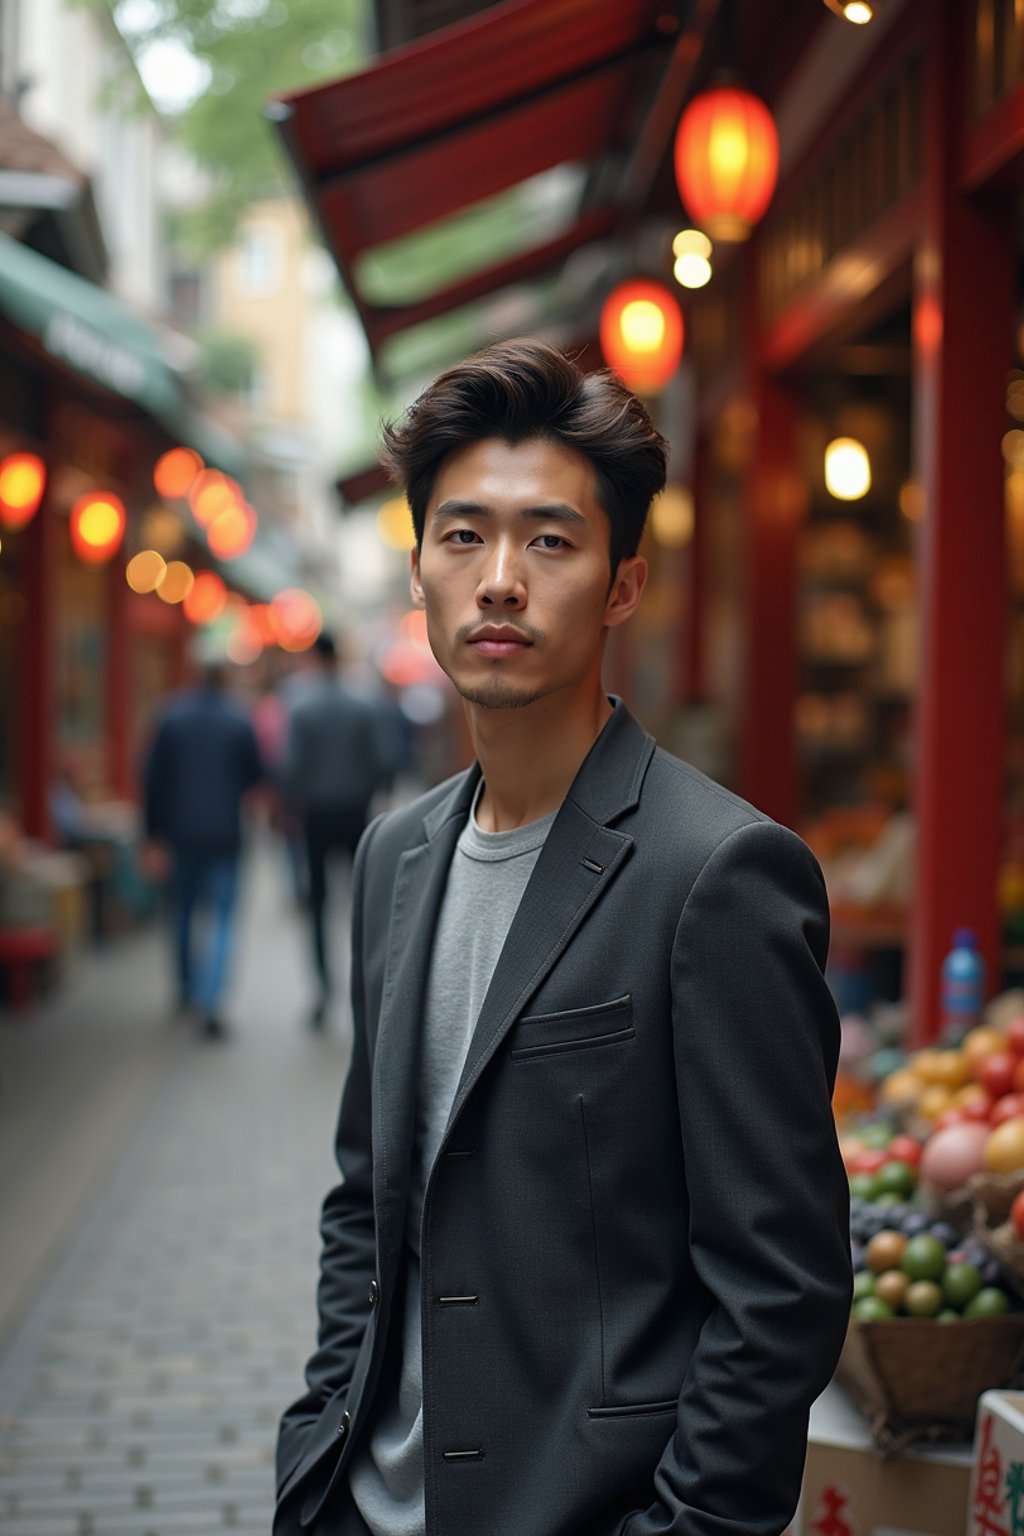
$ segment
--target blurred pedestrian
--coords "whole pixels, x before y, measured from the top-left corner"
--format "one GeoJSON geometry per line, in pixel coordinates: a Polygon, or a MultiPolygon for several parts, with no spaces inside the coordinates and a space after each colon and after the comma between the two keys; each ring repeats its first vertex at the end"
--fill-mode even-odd
{"type": "Polygon", "coordinates": [[[199,686],[171,700],[159,718],[143,773],[147,843],[145,862],[150,874],[171,874],[175,957],[180,1009],[199,1013],[206,1038],[221,1039],[227,1032],[220,1012],[233,934],[242,841],[241,808],[246,793],[262,779],[263,772],[255,734],[247,715],[228,697],[224,667],[206,664],[199,686]],[[197,952],[193,936],[194,918],[203,909],[211,922],[203,949],[197,952]]]}
{"type": "Polygon", "coordinates": [[[332,990],[332,978],[325,933],[328,864],[332,856],[341,852],[351,860],[367,821],[370,801],[388,771],[381,748],[378,715],[372,703],[356,694],[339,678],[337,648],[333,637],[324,631],[314,644],[315,673],[290,711],[285,776],[287,798],[302,822],[308,864],[310,921],[318,991],[311,1017],[314,1027],[323,1027],[332,990]]]}

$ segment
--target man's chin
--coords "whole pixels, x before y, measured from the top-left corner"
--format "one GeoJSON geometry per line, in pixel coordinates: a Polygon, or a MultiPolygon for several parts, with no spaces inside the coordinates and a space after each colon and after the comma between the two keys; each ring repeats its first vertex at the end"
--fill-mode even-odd
{"type": "Polygon", "coordinates": [[[463,684],[453,678],[454,684],[461,697],[468,703],[481,708],[495,710],[507,710],[523,708],[533,703],[542,695],[538,691],[515,686],[500,678],[494,678],[486,683],[463,684]]]}

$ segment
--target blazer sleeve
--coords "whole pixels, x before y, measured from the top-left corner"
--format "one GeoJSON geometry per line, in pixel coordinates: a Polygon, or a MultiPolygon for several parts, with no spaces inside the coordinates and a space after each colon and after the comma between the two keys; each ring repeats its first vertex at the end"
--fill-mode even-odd
{"type": "Polygon", "coordinates": [[[769,821],[746,824],[726,838],[707,861],[690,892],[677,927],[672,959],[673,1033],[692,1260],[711,1306],[680,1393],[676,1431],[655,1472],[653,1503],[624,1520],[619,1536],[776,1536],[788,1525],[797,1504],[803,1471],[809,1407],[831,1378],[843,1342],[851,1299],[848,1186],[838,1150],[831,1103],[839,1046],[838,1016],[823,974],[828,951],[829,911],[822,873],[806,845],[786,828],[769,821]]]}
{"type": "Polygon", "coordinates": [[[308,1440],[329,1400],[349,1383],[370,1315],[369,1284],[375,1273],[375,1236],[372,1186],[370,1069],[363,976],[363,929],[364,871],[375,824],[370,824],[357,849],[353,872],[351,989],[354,1027],[352,1054],[342,1096],[335,1141],[335,1154],[342,1178],[324,1200],[320,1225],[321,1251],[318,1293],[318,1344],[305,1369],[307,1391],[283,1414],[278,1435],[276,1466],[279,1493],[304,1456],[308,1440]]]}

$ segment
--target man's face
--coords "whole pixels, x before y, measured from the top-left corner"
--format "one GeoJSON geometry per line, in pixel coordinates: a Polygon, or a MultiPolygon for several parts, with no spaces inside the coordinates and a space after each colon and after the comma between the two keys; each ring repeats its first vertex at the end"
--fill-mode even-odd
{"type": "Polygon", "coordinates": [[[518,708],[560,691],[599,685],[604,630],[622,622],[636,609],[646,576],[646,563],[640,556],[621,561],[610,591],[609,518],[597,502],[595,469],[581,454],[540,438],[514,444],[492,437],[453,451],[442,463],[427,510],[421,550],[412,556],[412,596],[426,611],[429,638],[436,659],[466,701],[489,709],[518,708]]]}

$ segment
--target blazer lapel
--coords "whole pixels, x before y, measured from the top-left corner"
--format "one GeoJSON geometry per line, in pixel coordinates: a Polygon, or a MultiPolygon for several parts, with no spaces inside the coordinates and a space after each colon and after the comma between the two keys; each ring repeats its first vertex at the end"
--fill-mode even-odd
{"type": "Polygon", "coordinates": [[[457,783],[449,796],[424,820],[425,841],[401,854],[394,889],[379,1024],[374,1056],[373,1099],[373,1158],[374,1202],[382,1265],[387,1252],[397,1261],[403,1235],[415,1122],[417,1077],[423,1008],[434,935],[452,855],[481,772],[475,764],[457,783]]]}
{"type": "Polygon", "coordinates": [[[632,848],[632,838],[606,825],[634,805],[656,744],[618,699],[613,713],[578,772],[552,826],[517,911],[484,1000],[447,1125],[447,1137],[477,1079],[513,1022],[569,943],[592,906],[614,879],[632,848]]]}

